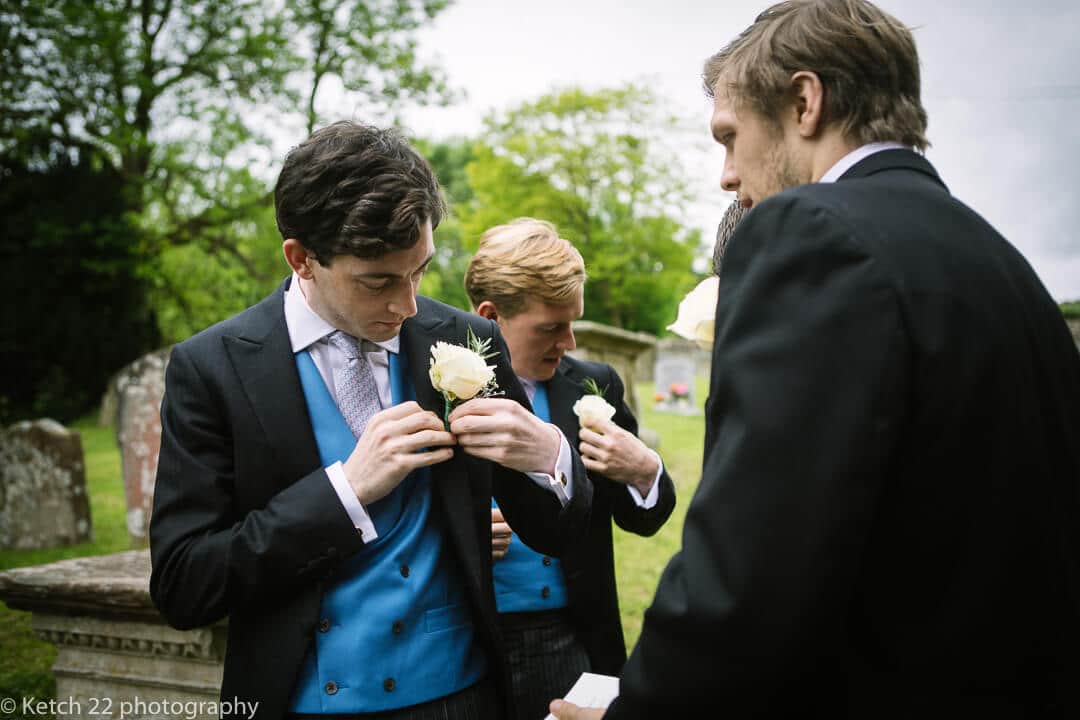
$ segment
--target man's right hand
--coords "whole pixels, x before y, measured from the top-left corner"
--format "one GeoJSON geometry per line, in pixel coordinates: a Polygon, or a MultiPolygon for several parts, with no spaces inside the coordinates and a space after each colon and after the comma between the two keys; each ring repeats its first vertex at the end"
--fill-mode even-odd
{"type": "Polygon", "coordinates": [[[507,554],[512,536],[512,531],[509,525],[505,520],[501,511],[499,508],[492,508],[491,512],[492,524],[491,528],[492,542],[492,554],[493,562],[500,560],[507,554]]]}
{"type": "Polygon", "coordinates": [[[372,416],[356,446],[343,466],[345,476],[361,504],[366,506],[390,494],[412,470],[450,460],[453,455],[454,435],[445,430],[443,422],[435,413],[423,410],[416,402],[410,401],[383,410],[372,416]]]}

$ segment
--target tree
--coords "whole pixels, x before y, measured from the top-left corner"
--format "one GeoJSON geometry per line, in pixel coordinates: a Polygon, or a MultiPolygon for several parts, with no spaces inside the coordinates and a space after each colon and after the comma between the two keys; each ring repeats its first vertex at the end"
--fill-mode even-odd
{"type": "Polygon", "coordinates": [[[222,258],[256,276],[260,266],[235,239],[254,216],[273,203],[264,178],[250,169],[278,162],[267,155],[272,130],[296,125],[297,135],[319,123],[318,100],[330,80],[339,86],[346,104],[365,107],[365,120],[385,119],[401,101],[440,101],[448,96],[440,71],[417,63],[414,32],[446,6],[446,0],[99,0],[9,0],[0,11],[0,152],[34,166],[54,164],[62,157],[95,157],[118,175],[126,209],[138,218],[147,253],[156,258],[170,247],[197,244],[206,255],[222,258]],[[28,138],[46,138],[46,143],[27,143],[28,138]]]}
{"type": "Polygon", "coordinates": [[[700,232],[678,222],[691,199],[674,152],[664,152],[664,146],[682,135],[677,123],[659,113],[657,98],[642,87],[628,86],[589,93],[575,88],[555,92],[486,119],[483,141],[476,146],[466,172],[474,195],[463,212],[462,224],[466,246],[473,250],[480,234],[487,228],[519,216],[531,216],[550,221],[583,253],[588,274],[585,317],[629,329],[660,333],[674,317],[679,298],[697,281],[690,266],[701,242],[700,232]]]}

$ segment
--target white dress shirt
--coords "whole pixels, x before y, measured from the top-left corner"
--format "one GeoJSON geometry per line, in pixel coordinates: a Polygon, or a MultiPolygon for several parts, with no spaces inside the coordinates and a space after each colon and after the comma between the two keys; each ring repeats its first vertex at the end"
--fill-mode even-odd
{"type": "MultiPolygon", "coordinates": [[[[637,506],[647,510],[655,507],[658,501],[659,479],[663,472],[663,464],[659,454],[650,448],[645,449],[657,460],[658,468],[649,492],[643,499],[637,488],[631,485],[625,486],[637,506]]],[[[531,404],[534,400],[536,389],[536,381],[519,376],[519,380],[526,392],[531,404]]],[[[563,443],[567,442],[563,435],[563,443]]]]}
{"type": "MultiPolygon", "coordinates": [[[[333,377],[335,369],[346,366],[347,358],[343,352],[329,343],[326,336],[338,330],[316,313],[309,305],[302,291],[298,277],[294,272],[289,290],[285,292],[284,313],[293,353],[308,350],[334,402],[338,403],[333,377]]],[[[325,469],[332,485],[354,525],[367,543],[379,536],[371,519],[347,481],[341,462],[335,462],[325,469]]],[[[360,345],[361,352],[371,367],[378,391],[381,407],[386,408],[393,404],[390,381],[388,352],[399,353],[400,335],[389,340],[377,343],[365,340],[360,345]]],[[[572,465],[568,442],[559,429],[561,441],[559,457],[556,464],[556,477],[543,473],[525,473],[537,484],[552,491],[565,507],[573,496],[572,465]],[[565,477],[565,484],[556,478],[565,477]]]]}

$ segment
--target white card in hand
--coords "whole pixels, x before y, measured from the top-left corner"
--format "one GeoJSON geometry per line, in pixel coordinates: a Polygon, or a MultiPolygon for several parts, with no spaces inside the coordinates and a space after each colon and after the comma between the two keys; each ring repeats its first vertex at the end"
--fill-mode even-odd
{"type": "MultiPolygon", "coordinates": [[[[617,677],[584,672],[566,695],[564,699],[580,707],[605,708],[619,695],[619,678],[617,677]]],[[[554,715],[548,714],[544,720],[557,720],[554,715]]]]}

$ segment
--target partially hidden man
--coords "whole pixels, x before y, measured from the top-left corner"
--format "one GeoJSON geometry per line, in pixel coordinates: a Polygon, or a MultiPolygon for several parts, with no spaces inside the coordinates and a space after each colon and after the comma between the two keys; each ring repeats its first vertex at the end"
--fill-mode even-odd
{"type": "Polygon", "coordinates": [[[518,532],[536,549],[560,557],[568,541],[582,532],[592,491],[580,457],[558,430],[532,415],[496,324],[416,295],[417,286],[434,253],[432,231],[445,212],[439,189],[428,163],[393,132],[342,121],[318,131],[288,154],[275,189],[276,215],[291,276],[263,302],[176,345],[168,366],[162,412],[162,440],[150,533],[153,601],[175,628],[191,628],[229,618],[222,696],[258,703],[258,720],[285,718],[513,718],[495,608],[490,557],[490,498],[494,496],[518,532]],[[444,401],[429,379],[430,349],[438,341],[466,345],[469,328],[499,353],[491,359],[503,397],[471,400],[455,409],[444,427],[444,401]]]}
{"type": "Polygon", "coordinates": [[[617,595],[612,538],[612,520],[624,530],[643,536],[653,535],[670,516],[675,505],[675,488],[659,456],[637,437],[637,423],[625,401],[623,381],[610,365],[579,360],[566,353],[577,347],[571,323],[583,314],[586,270],[580,253],[550,223],[529,218],[521,218],[485,231],[466,273],[465,286],[475,312],[497,323],[510,349],[513,369],[530,396],[535,414],[559,427],[571,443],[576,443],[594,489],[587,536],[558,560],[531,549],[516,537],[493,499],[494,574],[497,604],[507,647],[515,705],[522,717],[543,718],[552,699],[564,695],[584,670],[617,676],[627,658],[617,595]],[[575,405],[592,392],[601,391],[609,417],[596,417],[590,412],[575,413],[575,405]]]}

